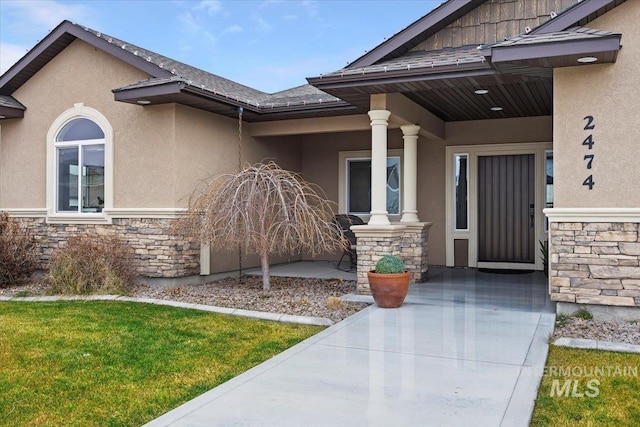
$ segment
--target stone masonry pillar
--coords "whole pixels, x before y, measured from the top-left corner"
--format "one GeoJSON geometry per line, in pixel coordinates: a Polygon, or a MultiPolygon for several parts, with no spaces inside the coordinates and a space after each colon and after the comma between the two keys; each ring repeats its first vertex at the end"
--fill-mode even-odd
{"type": "Polygon", "coordinates": [[[404,197],[401,223],[415,223],[419,222],[417,207],[417,146],[418,134],[420,127],[415,125],[400,126],[403,133],[404,147],[403,195],[404,197]]]}
{"type": "Polygon", "coordinates": [[[384,110],[372,110],[368,113],[371,119],[372,136],[371,157],[371,214],[368,225],[388,225],[390,224],[387,214],[386,185],[387,176],[386,172],[387,168],[387,132],[388,120],[390,116],[390,111],[384,110]]]}

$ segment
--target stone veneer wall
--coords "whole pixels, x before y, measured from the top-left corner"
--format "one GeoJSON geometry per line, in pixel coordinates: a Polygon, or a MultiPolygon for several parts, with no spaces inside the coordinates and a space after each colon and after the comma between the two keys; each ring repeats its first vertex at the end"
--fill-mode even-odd
{"type": "Polygon", "coordinates": [[[360,294],[370,294],[370,290],[367,275],[368,271],[374,270],[376,262],[385,255],[400,255],[402,236],[387,237],[371,236],[363,236],[357,235],[357,292],[360,294]]]}
{"type": "Polygon", "coordinates": [[[428,234],[431,223],[417,223],[390,227],[388,232],[380,232],[384,227],[375,227],[371,232],[367,230],[367,226],[356,226],[353,230],[357,238],[357,292],[361,294],[370,294],[367,272],[375,269],[376,262],[385,255],[395,255],[401,258],[405,263],[407,270],[411,272],[411,283],[421,282],[427,280],[428,268],[428,234]]]}
{"type": "Polygon", "coordinates": [[[175,278],[199,274],[199,243],[187,241],[181,237],[170,234],[172,219],[146,218],[113,218],[113,224],[47,224],[45,218],[27,218],[13,217],[33,235],[41,249],[40,263],[42,268],[47,268],[53,251],[63,245],[69,237],[85,232],[109,235],[116,234],[133,248],[137,272],[142,276],[153,278],[175,278]]]}
{"type": "Polygon", "coordinates": [[[418,283],[426,281],[428,277],[428,244],[429,230],[431,223],[416,226],[408,225],[404,232],[402,240],[400,244],[400,253],[397,255],[404,260],[407,271],[412,272],[412,283],[418,283]]]}
{"type": "Polygon", "coordinates": [[[639,223],[623,223],[553,222],[550,228],[550,286],[551,300],[581,304],[593,304],[617,306],[640,306],[640,246],[639,223]]]}

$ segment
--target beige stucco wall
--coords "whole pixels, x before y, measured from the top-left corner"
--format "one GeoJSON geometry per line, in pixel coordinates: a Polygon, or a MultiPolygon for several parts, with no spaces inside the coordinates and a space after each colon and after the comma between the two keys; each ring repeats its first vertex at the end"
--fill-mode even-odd
{"type": "MultiPolygon", "coordinates": [[[[529,142],[549,142],[552,138],[552,117],[536,117],[534,118],[504,119],[480,121],[450,122],[446,124],[447,140],[430,140],[420,137],[418,143],[418,189],[417,200],[420,220],[431,222],[429,250],[430,250],[429,263],[436,265],[445,265],[445,146],[529,142]]],[[[338,202],[338,155],[339,151],[369,150],[371,143],[371,132],[349,132],[332,134],[303,136],[302,172],[305,178],[320,185],[326,193],[329,199],[338,202]]],[[[398,129],[388,131],[388,149],[403,148],[402,132],[398,129]]]]}
{"type": "Polygon", "coordinates": [[[589,27],[623,34],[621,42],[622,46],[615,64],[586,65],[556,69],[554,73],[554,146],[555,206],[564,208],[579,207],[640,207],[640,161],[638,157],[640,153],[637,136],[638,110],[640,103],[640,82],[638,78],[640,65],[640,1],[628,1],[590,23],[589,27]],[[591,131],[583,130],[586,122],[582,119],[588,115],[594,116],[595,128],[591,131]],[[591,150],[581,144],[590,133],[596,143],[591,150]],[[581,184],[590,173],[595,183],[592,191],[581,184]],[[593,168],[587,171],[585,154],[594,154],[593,168]]]}
{"type": "MultiPolygon", "coordinates": [[[[165,159],[173,182],[173,199],[178,207],[188,207],[188,200],[195,187],[203,180],[222,173],[233,173],[238,171],[239,120],[217,115],[177,104],[175,126],[175,143],[165,159]]],[[[298,137],[253,138],[244,130],[242,136],[242,164],[272,160],[285,169],[296,171],[301,171],[301,147],[298,137]]],[[[211,256],[211,272],[215,273],[237,269],[239,261],[237,248],[218,247],[212,247],[211,256]]],[[[244,254],[242,261],[243,269],[260,265],[257,256],[244,254]]],[[[300,259],[297,255],[274,256],[270,259],[273,264],[300,259]]]]}
{"type": "Polygon", "coordinates": [[[124,207],[145,205],[149,207],[165,205],[164,195],[151,190],[147,183],[168,184],[168,178],[153,154],[164,148],[173,135],[173,106],[152,107],[154,111],[114,101],[111,90],[148,77],[146,74],[77,39],[14,93],[14,97],[27,107],[24,118],[5,121],[1,127],[2,155],[0,169],[0,208],[44,208],[46,201],[45,163],[46,159],[46,135],[54,120],[63,112],[73,107],[75,103],[82,103],[97,110],[107,118],[114,130],[114,153],[115,159],[114,206],[124,207]]]}
{"type": "MultiPolygon", "coordinates": [[[[238,164],[238,121],[180,105],[171,104],[142,107],[114,101],[112,89],[124,86],[148,77],[148,75],[105,53],[77,39],[20,88],[13,95],[28,108],[23,119],[3,121],[0,133],[0,208],[23,209],[46,207],[46,137],[50,127],[59,115],[79,103],[97,110],[106,117],[113,129],[114,159],[114,208],[182,208],[187,206],[189,196],[199,182],[216,173],[236,171],[238,164]]],[[[253,163],[271,159],[286,169],[301,171],[301,146],[298,137],[251,138],[246,131],[243,135],[243,162],[253,163]]],[[[214,248],[212,259],[213,272],[225,271],[237,268],[237,252],[214,248]]],[[[256,257],[245,256],[244,267],[259,265],[256,257]]],[[[273,262],[283,262],[298,256],[273,257],[273,262]]]]}

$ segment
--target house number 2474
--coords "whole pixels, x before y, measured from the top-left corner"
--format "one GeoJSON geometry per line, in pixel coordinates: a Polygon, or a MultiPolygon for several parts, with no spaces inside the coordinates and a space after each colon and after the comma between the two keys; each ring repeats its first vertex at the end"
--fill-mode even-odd
{"type": "MultiPolygon", "coordinates": [[[[583,140],[582,145],[587,147],[589,151],[588,154],[585,154],[583,159],[586,161],[586,168],[589,172],[592,168],[595,156],[591,150],[592,150],[595,143],[592,133],[589,133],[587,137],[583,140]]],[[[582,119],[586,122],[583,129],[588,132],[595,129],[594,116],[589,115],[582,119]]],[[[595,183],[593,178],[593,174],[589,174],[583,182],[583,186],[588,186],[588,190],[592,190],[595,183]]]]}

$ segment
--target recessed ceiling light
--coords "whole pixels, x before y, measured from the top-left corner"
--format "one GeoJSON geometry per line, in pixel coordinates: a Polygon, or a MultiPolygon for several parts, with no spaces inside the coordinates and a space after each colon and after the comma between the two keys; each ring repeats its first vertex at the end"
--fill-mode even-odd
{"type": "Polygon", "coordinates": [[[499,106],[496,106],[489,108],[493,111],[502,111],[503,109],[504,108],[499,106]]]}
{"type": "Polygon", "coordinates": [[[483,95],[488,93],[488,90],[484,89],[477,89],[479,90],[475,90],[474,93],[478,95],[483,95]]]}
{"type": "Polygon", "coordinates": [[[141,105],[147,105],[151,103],[151,101],[147,100],[138,100],[137,103],[141,105]]]}
{"type": "Polygon", "coordinates": [[[590,63],[598,61],[598,58],[596,57],[591,56],[587,56],[585,57],[581,57],[577,59],[577,62],[582,63],[590,63]]]}
{"type": "Polygon", "coordinates": [[[0,119],[5,119],[6,117],[4,115],[0,115],[0,119]]]}

